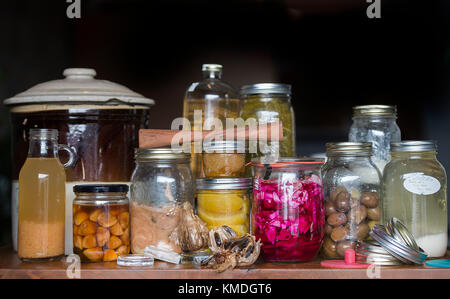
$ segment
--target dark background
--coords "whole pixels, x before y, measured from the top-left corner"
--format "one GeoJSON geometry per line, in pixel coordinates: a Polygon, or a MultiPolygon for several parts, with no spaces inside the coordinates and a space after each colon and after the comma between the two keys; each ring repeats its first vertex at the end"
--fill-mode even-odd
{"type": "MultiPolygon", "coordinates": [[[[170,128],[172,119],[181,116],[183,95],[188,85],[201,79],[201,63],[218,63],[224,66],[223,79],[235,87],[258,82],[279,82],[292,84],[297,131],[297,155],[307,155],[323,152],[325,142],[346,140],[351,121],[352,106],[364,104],[395,104],[398,108],[398,122],[404,139],[433,139],[438,141],[439,149],[438,159],[450,170],[450,91],[447,84],[450,73],[450,1],[444,0],[411,1],[401,0],[381,0],[381,19],[369,19],[365,11],[370,4],[365,0],[292,0],[278,1],[256,0],[189,0],[81,0],[81,19],[70,19],[66,17],[67,1],[2,0],[0,4],[0,100],[6,99],[40,82],[61,78],[64,69],[70,67],[88,67],[96,69],[98,78],[119,83],[157,101],[150,113],[150,128],[170,128]]],[[[10,127],[8,109],[0,105],[0,244],[10,242],[10,127]]]]}

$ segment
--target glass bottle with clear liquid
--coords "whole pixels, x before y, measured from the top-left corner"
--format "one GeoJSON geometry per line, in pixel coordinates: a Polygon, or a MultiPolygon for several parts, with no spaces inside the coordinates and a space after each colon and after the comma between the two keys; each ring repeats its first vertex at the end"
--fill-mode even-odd
{"type": "Polygon", "coordinates": [[[27,158],[19,173],[19,200],[18,223],[18,255],[21,260],[29,261],[36,260],[53,260],[64,254],[65,222],[65,188],[66,176],[64,168],[71,166],[75,159],[75,153],[67,145],[58,145],[58,131],[53,129],[30,129],[29,149],[27,158]],[[58,156],[58,150],[65,150],[69,152],[69,161],[62,166],[58,156]]]}
{"type": "MultiPolygon", "coordinates": [[[[192,83],[185,93],[183,108],[183,117],[189,120],[191,130],[217,130],[226,129],[226,118],[236,119],[239,115],[241,104],[238,94],[234,88],[221,80],[222,74],[222,66],[217,64],[202,64],[203,81],[192,83]],[[217,121],[221,122],[218,125],[217,121]]],[[[193,142],[191,148],[191,167],[194,177],[198,178],[203,177],[202,162],[202,142],[193,142]]]]}
{"type": "Polygon", "coordinates": [[[391,143],[391,160],[385,167],[382,181],[383,211],[382,215],[384,224],[392,217],[398,218],[408,229],[413,235],[418,245],[431,257],[440,257],[445,255],[447,250],[447,179],[445,170],[436,158],[436,144],[431,141],[405,141],[397,143],[391,143]]]}

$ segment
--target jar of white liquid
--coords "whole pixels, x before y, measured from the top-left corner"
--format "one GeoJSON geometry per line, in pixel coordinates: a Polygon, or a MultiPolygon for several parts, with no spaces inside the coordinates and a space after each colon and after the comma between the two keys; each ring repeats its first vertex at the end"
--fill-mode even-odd
{"type": "Polygon", "coordinates": [[[349,142],[372,142],[372,161],[382,173],[385,166],[390,161],[390,142],[401,142],[401,135],[400,130],[396,122],[396,106],[382,105],[365,105],[363,106],[357,106],[353,107],[353,123],[350,129],[349,136],[349,142]]]}
{"type": "Polygon", "coordinates": [[[447,180],[445,170],[436,158],[437,152],[435,143],[431,141],[404,141],[396,143],[391,143],[391,160],[384,169],[382,183],[383,211],[382,215],[384,224],[389,218],[396,217],[402,221],[415,238],[419,246],[431,257],[441,257],[445,255],[447,250],[447,180]]]}

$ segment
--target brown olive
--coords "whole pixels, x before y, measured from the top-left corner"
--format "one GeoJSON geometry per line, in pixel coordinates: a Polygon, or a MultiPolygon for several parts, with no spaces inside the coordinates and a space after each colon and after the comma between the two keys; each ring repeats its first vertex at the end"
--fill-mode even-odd
{"type": "Polygon", "coordinates": [[[381,212],[380,213],[380,208],[379,206],[377,207],[368,209],[367,212],[368,217],[369,219],[377,221],[380,220],[380,216],[381,212]]]}
{"type": "Polygon", "coordinates": [[[365,222],[363,222],[356,226],[353,226],[350,230],[350,235],[352,239],[362,240],[366,238],[368,236],[369,232],[370,229],[368,224],[365,222]]]}
{"type": "Polygon", "coordinates": [[[346,239],[349,235],[349,229],[345,227],[341,226],[339,227],[334,228],[331,234],[331,239],[337,242],[337,241],[341,241],[346,239]]]}
{"type": "Polygon", "coordinates": [[[337,258],[338,256],[338,255],[336,251],[336,242],[335,242],[328,237],[325,237],[323,242],[322,249],[323,254],[328,258],[337,258]]]}
{"type": "Polygon", "coordinates": [[[333,228],[330,224],[326,223],[325,222],[325,226],[324,228],[325,234],[330,235],[332,233],[333,229],[333,228]]]}
{"type": "Polygon", "coordinates": [[[378,206],[379,198],[377,193],[375,192],[365,192],[367,193],[363,193],[360,200],[362,204],[369,208],[374,208],[378,206]]]}
{"type": "Polygon", "coordinates": [[[355,247],[356,243],[351,241],[342,241],[337,243],[336,250],[339,256],[344,257],[345,255],[345,250],[350,249],[355,249],[355,247]]]}
{"type": "Polygon", "coordinates": [[[346,192],[347,192],[345,187],[341,186],[339,186],[337,187],[331,191],[330,195],[330,199],[333,203],[335,201],[338,194],[345,191],[346,192]]]}
{"type": "Polygon", "coordinates": [[[336,210],[340,212],[345,212],[349,210],[350,208],[350,195],[348,192],[344,191],[339,193],[336,198],[335,203],[336,210]]]}
{"type": "Polygon", "coordinates": [[[327,202],[325,205],[325,215],[327,216],[331,215],[331,214],[336,212],[336,210],[334,206],[333,202],[327,202]]]}
{"type": "Polygon", "coordinates": [[[345,224],[347,222],[347,218],[345,214],[343,213],[338,212],[330,215],[327,219],[327,223],[335,227],[345,224]]]}
{"type": "Polygon", "coordinates": [[[352,208],[348,213],[349,222],[352,224],[360,224],[367,216],[367,209],[364,205],[360,205],[360,206],[352,208]]]}

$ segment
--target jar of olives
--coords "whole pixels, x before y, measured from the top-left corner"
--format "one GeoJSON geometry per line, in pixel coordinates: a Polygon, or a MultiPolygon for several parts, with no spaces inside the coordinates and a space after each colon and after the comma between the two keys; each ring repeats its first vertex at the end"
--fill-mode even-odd
{"type": "Polygon", "coordinates": [[[368,238],[371,227],[379,222],[381,214],[380,187],[381,174],[371,159],[372,147],[371,143],[343,142],[339,143],[327,143],[327,160],[322,169],[325,206],[325,236],[321,252],[324,257],[334,259],[344,258],[346,249],[355,249],[356,242],[368,238]]]}

